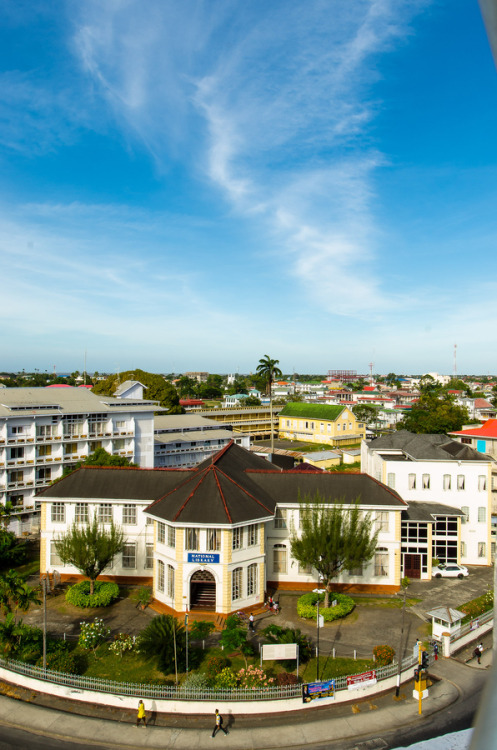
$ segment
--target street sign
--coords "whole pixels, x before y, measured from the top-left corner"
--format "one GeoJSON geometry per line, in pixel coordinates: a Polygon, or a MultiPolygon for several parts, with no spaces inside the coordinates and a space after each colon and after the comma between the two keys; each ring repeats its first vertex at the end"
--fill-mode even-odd
{"type": "Polygon", "coordinates": [[[318,617],[317,626],[318,628],[322,628],[324,625],[324,617],[323,615],[319,615],[318,617]]]}

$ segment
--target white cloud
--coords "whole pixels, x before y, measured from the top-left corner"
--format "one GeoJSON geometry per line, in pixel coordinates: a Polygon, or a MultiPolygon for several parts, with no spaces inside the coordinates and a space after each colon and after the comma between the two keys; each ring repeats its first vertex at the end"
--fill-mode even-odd
{"type": "Polygon", "coordinates": [[[385,287],[375,265],[378,235],[373,215],[375,169],[386,160],[362,142],[379,104],[372,99],[372,85],[377,78],[377,58],[409,34],[409,19],[426,4],[426,0],[401,3],[391,0],[342,0],[334,3],[260,2],[244,5],[219,2],[215,6],[197,2],[149,4],[145,15],[140,2],[88,3],[83,7],[74,42],[84,69],[102,89],[122,125],[148,146],[161,169],[174,153],[194,171],[203,168],[214,186],[222,191],[235,210],[266,229],[266,254],[285,258],[284,270],[308,290],[308,298],[334,314],[359,315],[388,310],[398,301],[385,287]],[[332,291],[335,284],[352,289],[348,298],[336,298],[332,291]]]}

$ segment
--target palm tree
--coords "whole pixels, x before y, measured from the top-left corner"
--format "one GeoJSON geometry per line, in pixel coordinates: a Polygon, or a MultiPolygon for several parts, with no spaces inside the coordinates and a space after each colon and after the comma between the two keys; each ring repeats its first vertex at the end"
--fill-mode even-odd
{"type": "Polygon", "coordinates": [[[26,612],[31,604],[40,604],[41,601],[36,590],[26,584],[22,576],[14,570],[10,570],[0,575],[0,608],[5,615],[12,613],[15,619],[18,611],[26,612]]]}
{"type": "Polygon", "coordinates": [[[273,413],[272,406],[272,384],[275,378],[282,377],[282,372],[278,366],[280,361],[272,359],[267,354],[262,358],[261,358],[255,371],[267,382],[266,391],[269,395],[270,401],[270,424],[271,446],[271,453],[275,452],[274,451],[273,413]]]}

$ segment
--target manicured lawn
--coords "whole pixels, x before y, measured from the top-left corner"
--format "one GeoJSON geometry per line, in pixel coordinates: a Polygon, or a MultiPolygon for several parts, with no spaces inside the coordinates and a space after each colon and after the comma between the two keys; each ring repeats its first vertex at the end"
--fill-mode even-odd
{"type": "Polygon", "coordinates": [[[98,648],[95,656],[92,652],[85,651],[77,647],[76,651],[87,655],[88,666],[85,672],[85,676],[96,677],[121,682],[144,683],[170,680],[174,681],[174,675],[165,676],[156,668],[156,659],[146,657],[140,654],[128,652],[121,657],[109,652],[107,644],[98,648]]]}
{"type": "MultiPolygon", "coordinates": [[[[329,656],[321,656],[319,661],[320,663],[320,679],[329,679],[354,674],[359,674],[374,669],[375,663],[371,660],[367,660],[361,659],[355,660],[351,658],[338,658],[334,659],[329,656]]],[[[316,670],[317,662],[316,658],[312,658],[309,662],[301,667],[299,671],[300,675],[304,682],[316,681],[316,670]]]]}
{"type": "MultiPolygon", "coordinates": [[[[387,597],[383,598],[377,597],[368,597],[351,595],[357,606],[370,606],[382,608],[388,608],[401,609],[403,605],[403,599],[400,597],[387,597]]],[[[421,599],[411,598],[406,598],[406,606],[412,606],[422,601],[421,599]]]]}

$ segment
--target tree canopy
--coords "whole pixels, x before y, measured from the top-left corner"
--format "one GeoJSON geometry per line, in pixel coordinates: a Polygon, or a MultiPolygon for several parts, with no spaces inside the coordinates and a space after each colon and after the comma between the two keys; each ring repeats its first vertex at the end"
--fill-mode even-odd
{"type": "Polygon", "coordinates": [[[366,404],[352,406],[352,410],[358,421],[368,424],[375,421],[377,417],[377,408],[373,406],[366,404]]]}
{"type": "Polygon", "coordinates": [[[54,541],[56,550],[63,565],[72,565],[90,580],[90,596],[94,591],[94,582],[107,566],[112,564],[115,555],[122,551],[124,544],[124,536],[121,529],[112,523],[107,528],[99,525],[96,515],[91,522],[83,525],[74,523],[67,532],[54,541]]]}
{"type": "Polygon", "coordinates": [[[128,460],[125,456],[113,455],[107,452],[104,448],[100,447],[93,452],[83,461],[79,461],[73,465],[65,467],[63,474],[64,477],[68,475],[77,469],[84,465],[95,466],[115,466],[119,467],[132,466],[137,466],[128,460]]]}
{"type": "Polygon", "coordinates": [[[266,353],[259,361],[256,371],[263,379],[266,384],[267,394],[271,395],[271,387],[274,379],[282,377],[282,371],[278,366],[280,360],[272,359],[266,353]]]}
{"type": "Polygon", "coordinates": [[[333,504],[325,504],[321,495],[317,492],[313,498],[307,495],[300,499],[300,533],[295,532],[291,538],[291,551],[294,558],[303,565],[311,565],[318,573],[326,587],[325,606],[328,606],[332,581],[344,570],[350,570],[367,562],[373,557],[376,548],[378,532],[373,532],[372,528],[373,522],[369,513],[364,515],[360,510],[357,502],[351,506],[345,506],[337,502],[333,504]]]}
{"type": "Polygon", "coordinates": [[[174,386],[161,375],[147,372],[140,369],[137,369],[121,373],[109,375],[106,379],[99,381],[94,385],[93,390],[95,394],[113,395],[121,383],[127,380],[136,380],[140,382],[145,386],[144,399],[159,401],[160,405],[168,409],[167,413],[172,414],[184,413],[184,409],[179,405],[179,396],[174,386]]]}
{"type": "Polygon", "coordinates": [[[397,425],[397,429],[410,431],[414,433],[435,434],[445,434],[449,432],[460,430],[465,423],[469,421],[469,417],[467,409],[456,404],[454,398],[448,394],[440,396],[436,390],[426,390],[421,393],[419,401],[414,404],[411,409],[397,425]]]}

